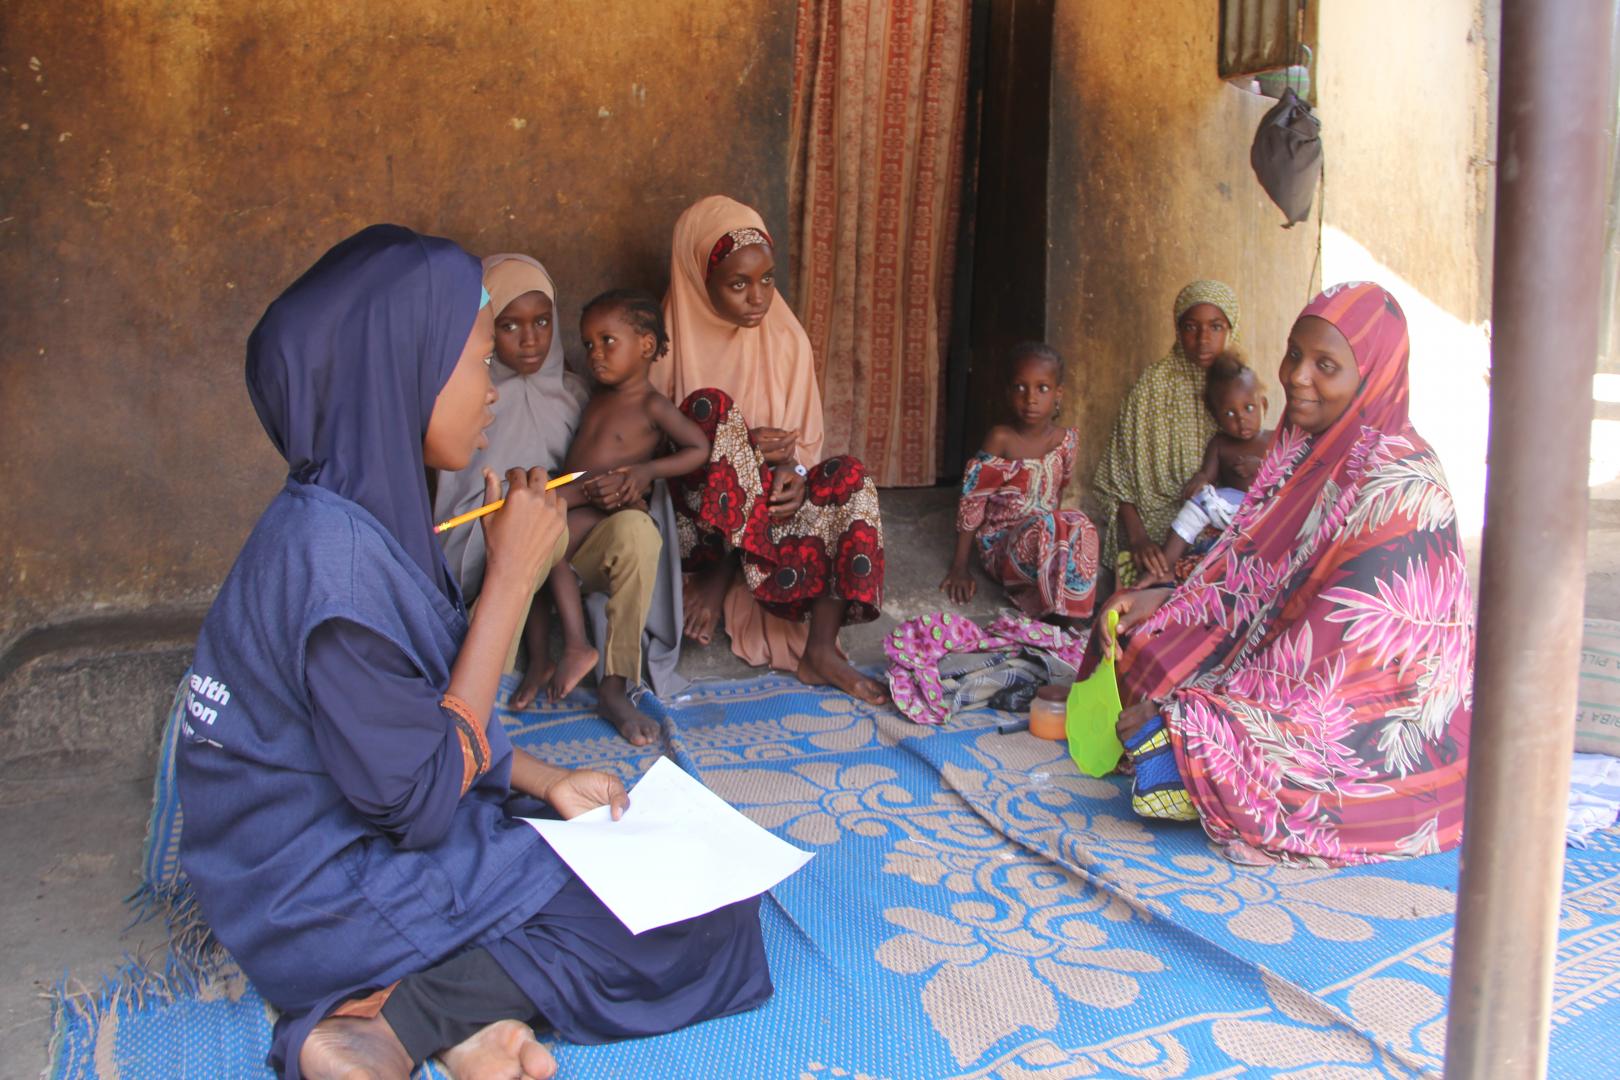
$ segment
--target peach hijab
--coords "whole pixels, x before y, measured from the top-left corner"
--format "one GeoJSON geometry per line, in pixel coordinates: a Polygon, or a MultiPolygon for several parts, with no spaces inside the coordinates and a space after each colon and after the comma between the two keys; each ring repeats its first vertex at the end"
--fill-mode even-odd
{"type": "MultiPolygon", "coordinates": [[[[694,390],[716,387],[731,396],[749,427],[772,427],[797,431],[799,463],[810,466],[822,461],[824,440],[823,413],[810,339],[785,301],[778,295],[759,327],[742,328],[716,314],[705,287],[710,257],[720,239],[738,230],[753,229],[769,236],[759,213],[731,198],[719,195],[702,198],[682,212],[673,229],[669,286],[663,306],[671,347],[669,356],[652,367],[653,386],[679,404],[694,390]]],[[[741,580],[732,584],[723,604],[724,625],[734,653],[751,665],[795,671],[807,643],[808,623],[787,621],[763,611],[741,580]]]]}
{"type": "Polygon", "coordinates": [[[750,427],[771,427],[799,431],[799,462],[809,467],[822,461],[824,440],[823,413],[811,343],[799,320],[780,296],[776,297],[760,326],[744,329],[724,319],[713,310],[705,285],[710,255],[721,238],[736,230],[753,229],[769,235],[758,212],[728,197],[716,195],[700,199],[681,214],[673,229],[669,288],[663,307],[671,345],[670,354],[652,368],[653,385],[678,404],[693,390],[713,387],[731,396],[750,427]]]}

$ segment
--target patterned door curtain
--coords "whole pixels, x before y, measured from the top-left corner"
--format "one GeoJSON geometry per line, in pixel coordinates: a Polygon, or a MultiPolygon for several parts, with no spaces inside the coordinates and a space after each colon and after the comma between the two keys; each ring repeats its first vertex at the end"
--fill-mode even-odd
{"type": "Polygon", "coordinates": [[[967,0],[800,0],[796,30],[789,202],[795,308],[813,344],[826,415],[826,455],[857,455],[879,486],[933,485],[943,447],[943,382],[960,193],[971,17],[967,0]]]}

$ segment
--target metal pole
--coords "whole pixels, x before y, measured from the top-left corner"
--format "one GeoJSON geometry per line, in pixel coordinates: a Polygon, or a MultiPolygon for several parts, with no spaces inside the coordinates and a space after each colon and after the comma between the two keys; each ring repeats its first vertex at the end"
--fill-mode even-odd
{"type": "Polygon", "coordinates": [[[1602,262],[1604,184],[1608,161],[1610,38],[1614,0],[1511,1],[1503,4],[1493,304],[1492,404],[1473,726],[1445,1069],[1449,1080],[1511,1080],[1545,1077],[1584,590],[1589,446],[1602,262]]]}

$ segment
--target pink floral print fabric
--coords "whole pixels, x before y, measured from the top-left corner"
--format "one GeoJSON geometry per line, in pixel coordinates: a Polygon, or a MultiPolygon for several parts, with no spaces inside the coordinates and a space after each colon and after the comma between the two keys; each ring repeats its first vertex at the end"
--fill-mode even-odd
{"type": "Polygon", "coordinates": [[[1318,436],[1282,425],[1244,504],[1206,559],[1126,644],[1120,681],[1127,701],[1158,701],[1171,735],[1178,767],[1208,835],[1234,860],[1339,865],[1442,852],[1460,843],[1472,702],[1473,608],[1452,498],[1437,457],[1408,421],[1408,339],[1404,315],[1391,295],[1373,283],[1356,283],[1326,290],[1302,313],[1332,322],[1351,344],[1362,383],[1346,414],[1318,436]]]}
{"type": "Polygon", "coordinates": [[[953,697],[940,674],[940,660],[951,653],[994,652],[1017,652],[1029,648],[1047,653],[1075,670],[1082,664],[1089,633],[1071,634],[1058,627],[1006,612],[983,628],[964,616],[948,613],[930,613],[897,625],[884,644],[890,663],[888,678],[893,703],[908,718],[921,724],[943,724],[951,718],[953,697]]]}

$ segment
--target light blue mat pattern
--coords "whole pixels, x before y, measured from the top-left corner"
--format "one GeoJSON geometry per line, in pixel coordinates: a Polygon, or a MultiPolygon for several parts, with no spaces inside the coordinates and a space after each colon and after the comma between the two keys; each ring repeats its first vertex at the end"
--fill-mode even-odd
{"type": "MultiPolygon", "coordinates": [[[[1439,1076],[1456,873],[1455,855],[1341,871],[1238,868],[1213,853],[1197,826],[1148,825],[1133,817],[1123,781],[1081,777],[1058,745],[993,731],[1004,714],[968,714],[945,730],[927,728],[776,675],[745,682],[701,684],[671,703],[642,702],[663,724],[667,752],[755,820],[818,855],[761,909],[777,995],[764,1008],[666,1036],[599,1047],[553,1046],[566,1078],[996,1078],[1008,1080],[1238,1076],[1316,1078],[1439,1076]]],[[[273,1016],[231,964],[198,966],[197,930],[172,882],[178,822],[167,747],[154,801],[148,899],[173,912],[185,938],[166,975],[121,972],[101,993],[60,998],[51,1075],[59,1078],[270,1077],[261,1060],[273,1016]]],[[[1604,1075],[1620,1045],[1620,835],[1607,829],[1584,851],[1570,851],[1556,977],[1551,1077],[1604,1075]]],[[[660,751],[630,749],[593,716],[583,693],[565,707],[503,716],[516,743],[560,764],[610,769],[632,782],[660,751]]]]}

